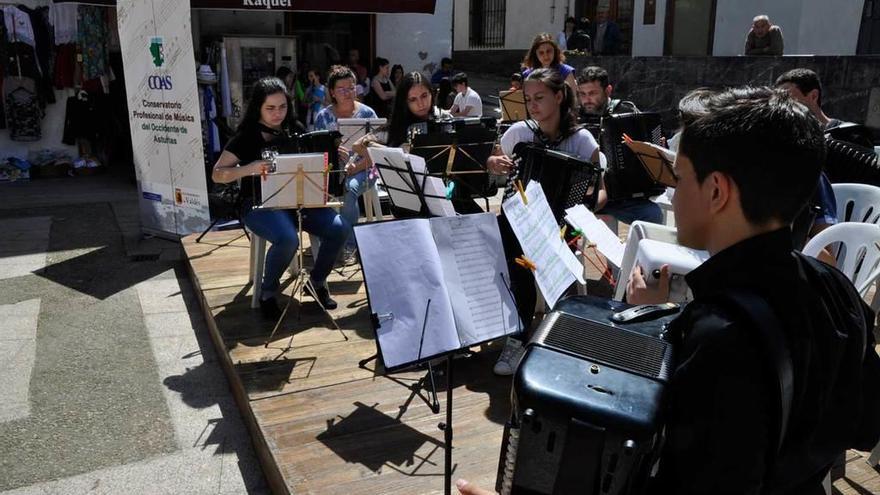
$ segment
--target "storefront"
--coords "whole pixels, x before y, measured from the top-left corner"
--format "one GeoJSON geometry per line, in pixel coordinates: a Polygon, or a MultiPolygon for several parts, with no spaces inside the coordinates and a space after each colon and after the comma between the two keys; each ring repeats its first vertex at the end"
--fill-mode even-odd
{"type": "MultiPolygon", "coordinates": [[[[160,132],[184,129],[193,116],[201,126],[199,146],[203,151],[196,161],[189,152],[179,155],[176,166],[208,170],[241,114],[249,84],[263,76],[273,74],[282,66],[296,70],[306,63],[325,72],[331,63],[347,63],[350,49],[359,49],[362,66],[368,67],[377,52],[377,17],[389,14],[435,12],[434,0],[361,0],[357,1],[275,0],[192,0],[188,9],[175,2],[164,2],[165,9],[181,8],[183,18],[189,16],[193,45],[176,50],[174,62],[197,74],[191,96],[174,81],[175,102],[184,103],[197,94],[199,104],[187,115],[166,107],[169,122],[158,122],[154,99],[138,98],[132,106],[132,90],[152,90],[157,97],[172,90],[163,80],[171,71],[139,53],[136,62],[141,69],[134,72],[120,45],[121,22],[126,3],[113,0],[75,1],[24,0],[23,6],[2,6],[2,12],[16,32],[3,32],[0,48],[3,102],[0,135],[0,179],[18,176],[46,177],[97,173],[108,170],[125,173],[142,181],[142,153],[160,154],[152,144],[147,151],[136,135],[142,126],[160,132]]],[[[146,201],[165,202],[170,209],[186,204],[186,191],[171,183],[169,195],[140,190],[146,201]]],[[[175,222],[171,234],[180,235],[201,228],[206,219],[196,222],[175,222]]],[[[170,135],[155,145],[172,145],[177,139],[170,135]]],[[[431,59],[450,55],[442,50],[432,50],[431,59]]],[[[163,17],[153,15],[152,28],[164,23],[163,17]]],[[[164,39],[165,49],[180,39],[164,39]]],[[[194,184],[193,188],[204,190],[206,186],[194,184]]],[[[185,134],[191,146],[193,134],[185,134]]],[[[427,17],[405,15],[394,18],[427,17]]]]}

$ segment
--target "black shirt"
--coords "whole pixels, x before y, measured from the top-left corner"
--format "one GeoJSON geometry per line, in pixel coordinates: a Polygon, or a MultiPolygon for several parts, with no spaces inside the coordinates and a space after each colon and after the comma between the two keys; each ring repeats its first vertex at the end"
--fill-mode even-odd
{"type": "MultiPolygon", "coordinates": [[[[820,484],[835,457],[856,442],[859,414],[863,407],[863,383],[880,368],[872,333],[874,315],[842,273],[821,263],[808,263],[804,256],[791,250],[791,232],[786,228],[747,239],[718,253],[685,277],[695,297],[671,326],[670,335],[676,346],[677,365],[671,384],[667,426],[667,441],[661,456],[658,493],[695,494],[739,494],[768,493],[803,494],[824,493],[820,484]],[[766,300],[780,321],[791,355],[794,383],[789,424],[780,453],[776,456],[779,417],[773,365],[762,358],[763,347],[752,329],[736,323],[723,308],[712,302],[712,296],[727,288],[747,289],[766,300]]],[[[880,419],[875,416],[866,421],[875,425],[880,419]]]]}

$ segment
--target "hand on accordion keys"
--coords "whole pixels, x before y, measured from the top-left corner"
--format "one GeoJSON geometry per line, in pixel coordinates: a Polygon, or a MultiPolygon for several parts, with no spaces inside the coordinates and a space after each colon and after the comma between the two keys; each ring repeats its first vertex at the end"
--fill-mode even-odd
{"type": "Polygon", "coordinates": [[[488,158],[487,163],[487,170],[491,173],[497,175],[508,175],[514,166],[514,162],[507,155],[493,155],[488,158]]]}
{"type": "Polygon", "coordinates": [[[659,273],[644,274],[640,265],[635,265],[630,275],[627,285],[626,291],[627,303],[635,305],[650,304],[658,304],[668,302],[670,298],[670,278],[669,265],[664,265],[660,268],[659,273]],[[652,283],[648,284],[647,277],[656,277],[656,284],[652,283]]]}

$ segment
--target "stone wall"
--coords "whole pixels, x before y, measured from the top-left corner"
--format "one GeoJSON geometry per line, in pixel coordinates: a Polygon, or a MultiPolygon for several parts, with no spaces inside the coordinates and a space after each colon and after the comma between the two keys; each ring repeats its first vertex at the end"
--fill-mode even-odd
{"type": "MultiPolygon", "coordinates": [[[[772,84],[777,77],[788,70],[801,67],[815,70],[824,81],[823,108],[829,116],[851,121],[865,123],[880,132],[880,56],[807,56],[800,57],[570,57],[566,62],[578,69],[591,65],[599,65],[609,70],[616,97],[631,100],[643,111],[658,111],[664,115],[664,127],[671,131],[677,124],[677,105],[680,98],[690,90],[700,87],[722,88],[728,86],[772,84]]],[[[482,51],[478,52],[455,52],[453,58],[456,68],[467,71],[507,76],[516,70],[524,53],[517,51],[482,51]]]]}

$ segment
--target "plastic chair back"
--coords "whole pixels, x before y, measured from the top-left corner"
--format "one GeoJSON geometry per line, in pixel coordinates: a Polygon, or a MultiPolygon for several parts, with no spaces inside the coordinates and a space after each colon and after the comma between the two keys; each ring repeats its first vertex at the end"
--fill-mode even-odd
{"type": "Polygon", "coordinates": [[[848,183],[832,184],[837,206],[838,222],[856,222],[876,224],[880,223],[880,187],[866,184],[848,183]]]}
{"type": "Polygon", "coordinates": [[[865,223],[847,222],[831,226],[821,232],[811,239],[803,249],[803,253],[809,256],[817,257],[824,248],[831,246],[837,249],[837,267],[851,280],[858,291],[864,297],[868,289],[880,276],[880,226],[865,223]]]}

